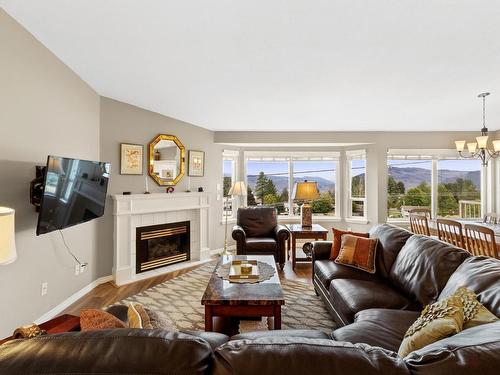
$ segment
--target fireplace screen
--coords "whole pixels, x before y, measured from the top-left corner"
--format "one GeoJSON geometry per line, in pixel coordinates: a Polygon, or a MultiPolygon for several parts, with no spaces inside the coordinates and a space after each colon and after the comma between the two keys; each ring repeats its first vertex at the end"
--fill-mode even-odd
{"type": "Polygon", "coordinates": [[[136,273],[138,273],[180,262],[190,260],[190,221],[181,222],[141,227],[136,229],[136,273]]]}

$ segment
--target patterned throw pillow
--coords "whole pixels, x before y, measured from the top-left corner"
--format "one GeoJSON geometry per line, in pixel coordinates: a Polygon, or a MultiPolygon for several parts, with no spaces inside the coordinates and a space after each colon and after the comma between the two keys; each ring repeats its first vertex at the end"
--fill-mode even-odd
{"type": "Polygon", "coordinates": [[[142,324],[142,328],[147,329],[152,329],[154,328],[151,322],[149,315],[142,305],[140,304],[134,304],[134,307],[141,319],[142,324]]]}
{"type": "Polygon", "coordinates": [[[128,326],[123,322],[111,314],[105,311],[97,309],[85,309],[81,311],[80,318],[80,323],[81,331],[97,330],[102,329],[125,328],[128,326]]]}
{"type": "Polygon", "coordinates": [[[128,309],[127,313],[129,325],[130,328],[143,328],[143,322],[141,316],[135,307],[134,304],[130,303],[128,309]]]}
{"type": "Polygon", "coordinates": [[[378,239],[370,239],[348,234],[344,234],[342,237],[341,246],[339,254],[335,260],[335,263],[344,265],[359,269],[366,272],[373,274],[376,272],[375,262],[375,258],[378,239]]]}
{"type": "Polygon", "coordinates": [[[464,330],[470,328],[480,325],[494,322],[500,320],[477,300],[477,296],[474,292],[463,286],[458,288],[454,295],[460,298],[462,302],[463,306],[464,314],[464,323],[463,328],[464,330]]]}
{"type": "Polygon", "coordinates": [[[170,331],[178,331],[171,319],[164,314],[164,313],[156,311],[153,311],[147,308],[144,308],[144,309],[148,315],[153,329],[162,329],[170,331]]]}
{"type": "Polygon", "coordinates": [[[330,257],[330,260],[335,260],[337,257],[340,251],[341,247],[342,236],[346,234],[349,234],[354,235],[360,237],[368,238],[370,234],[366,233],[361,233],[349,231],[345,231],[333,228],[332,227],[333,233],[333,239],[330,257]]]}
{"type": "Polygon", "coordinates": [[[404,357],[412,352],[437,341],[455,334],[462,330],[464,321],[464,315],[463,304],[461,300],[458,296],[452,295],[452,296],[434,303],[425,307],[421,314],[407,331],[401,344],[398,352],[399,356],[404,357]]]}

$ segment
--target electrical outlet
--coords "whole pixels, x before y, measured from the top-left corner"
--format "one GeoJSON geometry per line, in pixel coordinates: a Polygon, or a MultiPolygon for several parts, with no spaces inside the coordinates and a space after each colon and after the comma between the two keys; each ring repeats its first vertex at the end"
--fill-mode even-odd
{"type": "Polygon", "coordinates": [[[81,273],[80,268],[80,264],[76,264],[75,267],[75,276],[79,275],[80,271],[81,273]]]}
{"type": "Polygon", "coordinates": [[[41,284],[41,295],[43,296],[47,294],[48,292],[48,284],[49,283],[45,282],[41,284]]]}
{"type": "Polygon", "coordinates": [[[82,263],[80,266],[80,273],[83,273],[85,270],[87,266],[87,263],[82,263]]]}

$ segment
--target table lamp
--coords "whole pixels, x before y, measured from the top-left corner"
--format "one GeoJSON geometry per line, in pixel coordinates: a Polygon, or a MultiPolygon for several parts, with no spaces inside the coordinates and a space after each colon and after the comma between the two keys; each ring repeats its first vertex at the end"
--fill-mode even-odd
{"type": "Polygon", "coordinates": [[[303,203],[301,207],[301,221],[302,227],[312,227],[312,208],[309,202],[320,197],[316,182],[310,181],[305,180],[304,182],[297,182],[294,186],[292,198],[295,201],[302,201],[303,203]]]}
{"type": "Polygon", "coordinates": [[[5,265],[11,263],[15,261],[17,257],[15,242],[15,210],[10,208],[4,207],[0,207],[0,265],[5,265]]]}
{"type": "MultiPolygon", "coordinates": [[[[227,196],[226,197],[226,201],[225,206],[227,209],[227,205],[230,196],[246,196],[247,194],[247,189],[245,184],[244,181],[237,181],[235,182],[234,182],[229,191],[227,196]]],[[[223,255],[231,255],[228,253],[227,246],[227,212],[225,212],[225,235],[223,255]]]]}

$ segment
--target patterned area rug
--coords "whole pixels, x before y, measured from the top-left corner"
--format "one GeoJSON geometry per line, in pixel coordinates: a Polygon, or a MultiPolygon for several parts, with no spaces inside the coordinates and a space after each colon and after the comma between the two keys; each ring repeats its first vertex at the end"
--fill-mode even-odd
{"type": "MultiPolygon", "coordinates": [[[[201,304],[201,299],[215,266],[215,262],[211,262],[196,269],[153,287],[119,302],[118,304],[127,304],[131,302],[139,303],[157,312],[161,312],[174,328],[181,330],[204,330],[204,308],[201,304]]],[[[285,299],[285,304],[282,308],[282,329],[314,329],[321,330],[329,334],[336,327],[323,302],[315,293],[312,286],[301,282],[281,278],[281,281],[285,299]]],[[[267,329],[267,319],[260,321],[242,321],[240,325],[240,332],[267,329]]]]}

